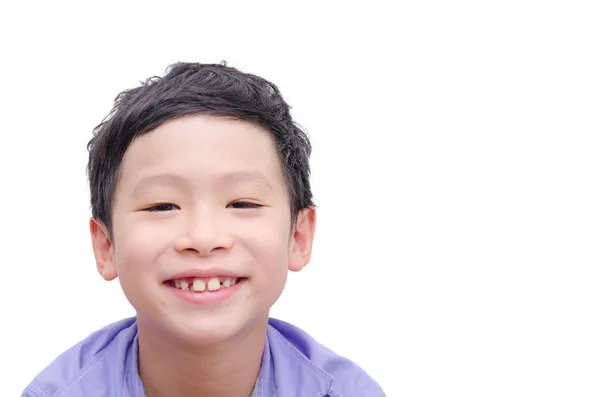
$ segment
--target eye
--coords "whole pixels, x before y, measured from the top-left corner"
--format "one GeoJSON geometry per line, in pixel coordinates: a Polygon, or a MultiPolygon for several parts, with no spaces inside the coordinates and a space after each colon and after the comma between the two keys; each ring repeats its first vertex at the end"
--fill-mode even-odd
{"type": "Polygon", "coordinates": [[[162,204],[157,204],[152,206],[145,209],[145,211],[150,212],[160,212],[171,211],[179,208],[176,205],[167,203],[160,203],[162,204]]]}
{"type": "Polygon", "coordinates": [[[243,201],[238,201],[240,202],[235,202],[229,205],[233,208],[238,209],[253,209],[262,207],[261,205],[254,203],[243,201]]]}

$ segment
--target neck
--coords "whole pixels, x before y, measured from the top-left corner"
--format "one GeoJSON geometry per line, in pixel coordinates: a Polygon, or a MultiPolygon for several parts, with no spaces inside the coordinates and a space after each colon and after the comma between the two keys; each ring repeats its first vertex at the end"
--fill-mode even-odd
{"type": "Polygon", "coordinates": [[[191,346],[183,342],[173,342],[162,332],[138,321],[138,331],[139,351],[138,360],[139,372],[148,397],[196,397],[200,396],[229,397],[249,397],[254,389],[260,368],[263,355],[267,324],[254,325],[251,329],[244,331],[233,340],[229,340],[213,346],[191,346]]]}

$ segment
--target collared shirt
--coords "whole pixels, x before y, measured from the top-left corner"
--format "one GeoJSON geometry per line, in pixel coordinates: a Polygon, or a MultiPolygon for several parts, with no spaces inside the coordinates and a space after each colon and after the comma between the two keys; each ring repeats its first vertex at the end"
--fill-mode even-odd
{"type": "MultiPolygon", "coordinates": [[[[252,397],[386,397],[381,388],[368,374],[352,361],[336,354],[317,342],[304,331],[286,322],[270,318],[260,372],[252,397]]],[[[62,354],[47,367],[27,386],[21,397],[144,397],[144,390],[137,367],[138,339],[136,318],[129,318],[110,325],[95,332],[62,354]]]]}

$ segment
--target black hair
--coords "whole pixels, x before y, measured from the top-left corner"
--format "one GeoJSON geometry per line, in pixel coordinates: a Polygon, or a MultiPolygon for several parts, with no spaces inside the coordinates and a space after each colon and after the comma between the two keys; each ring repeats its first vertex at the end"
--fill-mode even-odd
{"type": "Polygon", "coordinates": [[[112,206],[122,160],[129,145],[138,137],[150,132],[164,123],[179,117],[197,114],[202,114],[232,118],[253,123],[262,127],[269,132],[279,155],[289,196],[293,224],[300,210],[314,205],[309,179],[310,175],[309,159],[311,152],[311,143],[304,131],[291,117],[290,108],[275,85],[261,77],[243,72],[224,63],[218,64],[186,63],[180,62],[168,66],[164,76],[150,77],[138,87],[123,91],[115,98],[112,110],[93,131],[93,137],[88,144],[89,157],[87,169],[91,195],[92,216],[101,221],[112,236],[112,206]]]}

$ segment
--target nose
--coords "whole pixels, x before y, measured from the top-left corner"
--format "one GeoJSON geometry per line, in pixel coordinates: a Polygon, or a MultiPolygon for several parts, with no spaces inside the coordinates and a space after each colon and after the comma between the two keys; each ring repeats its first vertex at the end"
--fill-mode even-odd
{"type": "Polygon", "coordinates": [[[229,233],[223,217],[216,211],[207,208],[203,208],[195,213],[187,213],[182,230],[175,242],[175,249],[180,252],[192,251],[199,255],[204,256],[209,255],[215,251],[229,249],[233,244],[233,238],[229,233]]]}

